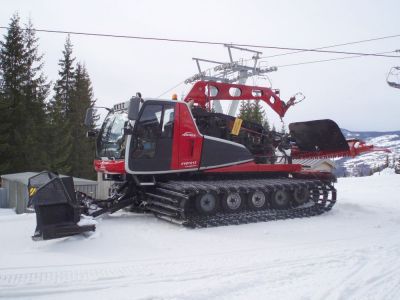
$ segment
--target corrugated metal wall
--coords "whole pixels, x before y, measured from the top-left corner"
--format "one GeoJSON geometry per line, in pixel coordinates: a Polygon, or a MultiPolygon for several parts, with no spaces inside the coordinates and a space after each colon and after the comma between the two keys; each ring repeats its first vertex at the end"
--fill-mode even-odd
{"type": "Polygon", "coordinates": [[[109,191],[111,187],[115,182],[113,181],[105,180],[104,181],[101,173],[97,173],[97,180],[98,184],[97,189],[97,193],[98,199],[107,199],[110,195],[109,196],[109,191]]]}
{"type": "Polygon", "coordinates": [[[8,196],[7,189],[3,187],[1,188],[0,189],[0,208],[7,208],[8,206],[8,196]]]}

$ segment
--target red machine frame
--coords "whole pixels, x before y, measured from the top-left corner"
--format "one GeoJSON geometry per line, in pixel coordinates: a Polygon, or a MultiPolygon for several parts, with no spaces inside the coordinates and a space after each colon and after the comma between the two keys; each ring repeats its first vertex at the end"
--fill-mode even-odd
{"type": "Polygon", "coordinates": [[[184,100],[186,102],[194,101],[194,103],[205,109],[210,109],[210,100],[228,100],[232,101],[251,100],[261,100],[271,107],[282,119],[290,107],[296,104],[296,97],[291,97],[287,103],[281,100],[278,96],[279,92],[266,87],[250,86],[239,84],[222,83],[207,81],[199,81],[194,84],[192,88],[186,96],[184,100]],[[233,95],[238,91],[239,92],[237,96],[233,95]],[[216,93],[212,95],[213,88],[216,93]]]}
{"type": "MultiPolygon", "coordinates": [[[[209,81],[197,81],[183,100],[187,103],[191,102],[203,108],[211,110],[211,100],[226,100],[230,101],[253,100],[259,100],[264,102],[274,110],[278,114],[280,118],[284,117],[289,108],[297,103],[295,97],[291,97],[286,103],[280,99],[278,91],[266,87],[252,86],[237,84],[224,83],[209,81]]],[[[293,158],[331,158],[348,156],[353,157],[366,152],[379,151],[390,152],[390,150],[369,145],[363,141],[355,139],[347,140],[349,147],[349,151],[301,151],[294,146],[291,154],[293,158]]],[[[230,166],[211,169],[204,171],[213,173],[228,172],[300,172],[302,168],[300,164],[257,164],[253,162],[247,162],[241,164],[230,166]]],[[[94,166],[96,171],[111,174],[125,174],[125,160],[94,160],[94,166]]],[[[187,111],[180,105],[176,105],[177,112],[175,116],[175,121],[178,125],[184,121],[186,130],[190,127],[191,132],[196,131],[196,136],[202,136],[197,131],[194,122],[189,113],[185,113],[185,118],[179,118],[179,111],[187,111]]],[[[171,165],[171,170],[175,170],[186,169],[177,162],[176,145],[174,145],[173,155],[171,165]]],[[[183,136],[181,131],[177,125],[174,130],[177,136],[183,136]]],[[[195,153],[202,151],[196,146],[195,153]]],[[[191,167],[198,167],[197,165],[191,167]]]]}

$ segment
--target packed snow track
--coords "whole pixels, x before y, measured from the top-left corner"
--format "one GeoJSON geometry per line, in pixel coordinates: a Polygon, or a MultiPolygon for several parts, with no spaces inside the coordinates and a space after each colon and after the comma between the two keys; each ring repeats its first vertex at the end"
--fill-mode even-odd
{"type": "Polygon", "coordinates": [[[144,215],[122,212],[98,219],[97,230],[94,234],[77,236],[50,241],[34,242],[30,240],[35,224],[34,214],[16,215],[10,210],[0,209],[1,238],[0,255],[0,298],[37,299],[116,299],[382,299],[400,299],[400,206],[398,202],[400,191],[400,177],[391,170],[370,177],[338,179],[338,204],[329,212],[317,217],[232,226],[198,229],[188,229],[159,220],[150,214],[144,215]]]}

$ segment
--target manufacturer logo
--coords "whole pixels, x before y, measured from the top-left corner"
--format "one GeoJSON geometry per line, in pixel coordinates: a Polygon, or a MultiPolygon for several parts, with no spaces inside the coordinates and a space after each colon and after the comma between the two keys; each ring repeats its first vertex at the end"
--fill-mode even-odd
{"type": "Polygon", "coordinates": [[[196,161],[189,161],[185,162],[181,162],[181,166],[185,168],[190,168],[197,167],[198,162],[196,161]]]}
{"type": "Polygon", "coordinates": [[[182,137],[196,137],[196,135],[194,133],[190,132],[186,132],[182,134],[182,137]]]}

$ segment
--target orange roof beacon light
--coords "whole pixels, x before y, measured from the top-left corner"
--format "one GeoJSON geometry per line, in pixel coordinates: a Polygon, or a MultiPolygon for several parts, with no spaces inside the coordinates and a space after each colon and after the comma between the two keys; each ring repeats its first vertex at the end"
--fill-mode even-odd
{"type": "Polygon", "coordinates": [[[178,100],[178,97],[176,93],[172,94],[172,100],[178,100]]]}

